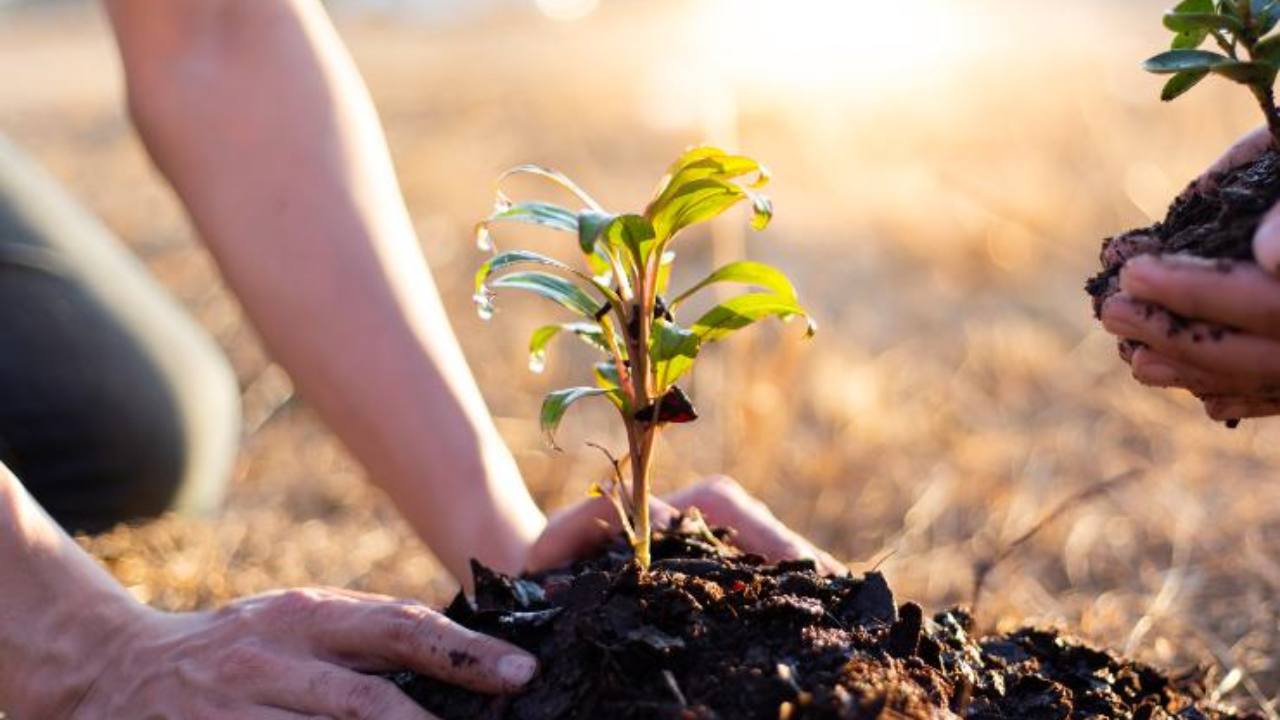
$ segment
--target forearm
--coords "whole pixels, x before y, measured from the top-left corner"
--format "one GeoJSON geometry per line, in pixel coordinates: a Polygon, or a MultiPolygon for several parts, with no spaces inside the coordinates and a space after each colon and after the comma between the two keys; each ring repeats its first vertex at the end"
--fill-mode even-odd
{"type": "Polygon", "coordinates": [[[121,630],[145,611],[99,566],[54,524],[29,496],[12,474],[0,463],[0,673],[0,711],[18,712],[21,702],[24,713],[15,717],[66,717],[92,685],[100,666],[92,660],[124,634],[121,630]]]}
{"type": "Polygon", "coordinates": [[[225,276],[276,360],[456,576],[466,577],[469,556],[508,570],[518,569],[525,548],[545,522],[525,489],[511,457],[495,429],[457,343],[417,243],[368,92],[316,1],[304,0],[108,0],[126,64],[134,115],[150,153],[178,192],[225,276]]]}

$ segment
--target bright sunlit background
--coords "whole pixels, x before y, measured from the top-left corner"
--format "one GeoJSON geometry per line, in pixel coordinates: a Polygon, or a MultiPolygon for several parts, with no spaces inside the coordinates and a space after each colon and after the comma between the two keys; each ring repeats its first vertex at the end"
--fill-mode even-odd
{"type": "MultiPolygon", "coordinates": [[[[422,240],[485,393],[537,496],[549,508],[575,500],[604,468],[582,440],[622,443],[606,414],[587,409],[565,421],[560,456],[541,447],[534,415],[542,392],[573,380],[586,357],[570,344],[554,346],[545,375],[527,373],[524,338],[554,310],[506,297],[489,325],[475,317],[467,284],[479,259],[469,229],[492,204],[491,181],[505,166],[534,161],[566,171],[614,209],[638,209],[667,163],[687,144],[706,141],[736,147],[771,164],[777,219],[765,234],[748,233],[739,214],[680,241],[681,282],[730,257],[745,255],[783,266],[823,325],[818,338],[803,343],[794,328],[765,327],[708,353],[690,389],[705,419],[670,433],[659,457],[665,488],[719,470],[736,475],[792,524],[862,569],[878,557],[898,593],[934,606],[971,600],[974,567],[1029,527],[1059,500],[1108,476],[1137,467],[1143,479],[1065,515],[996,571],[978,613],[987,628],[1030,621],[1064,622],[1088,637],[1165,665],[1213,663],[1235,696],[1274,715],[1268,699],[1280,690],[1279,636],[1280,423],[1249,422],[1233,433],[1207,422],[1191,398],[1137,387],[1092,319],[1081,288],[1105,236],[1158,219],[1177,190],[1259,118],[1246,93],[1210,82],[1171,106],[1157,102],[1160,81],[1139,71],[1138,61],[1166,43],[1158,0],[911,0],[335,0],[329,4],[374,93],[422,240]]],[[[26,148],[126,240],[224,346],[240,374],[248,417],[245,459],[227,512],[217,523],[193,524],[168,519],[85,541],[139,597],[165,607],[207,606],[234,595],[294,583],[327,583],[441,600],[451,584],[268,361],[174,202],[149,166],[120,108],[120,82],[109,37],[93,4],[0,2],[0,131],[26,148]]],[[[498,234],[499,244],[564,253],[560,237],[514,230],[498,234]]]]}

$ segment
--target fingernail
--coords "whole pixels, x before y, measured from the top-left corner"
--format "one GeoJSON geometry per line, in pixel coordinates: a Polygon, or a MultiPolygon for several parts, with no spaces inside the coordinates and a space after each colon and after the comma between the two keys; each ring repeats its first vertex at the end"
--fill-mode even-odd
{"type": "Polygon", "coordinates": [[[537,661],[530,656],[521,654],[511,654],[501,658],[498,664],[497,671],[502,680],[511,686],[523,686],[532,678],[537,668],[537,661]]]}

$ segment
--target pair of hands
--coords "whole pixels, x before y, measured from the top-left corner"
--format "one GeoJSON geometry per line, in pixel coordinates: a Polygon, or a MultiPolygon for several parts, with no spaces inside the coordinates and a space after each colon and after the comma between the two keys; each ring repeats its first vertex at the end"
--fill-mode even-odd
{"type": "MultiPolygon", "coordinates": [[[[237,601],[218,611],[175,615],[134,608],[136,616],[122,625],[112,641],[84,651],[83,662],[101,666],[90,689],[70,712],[46,707],[15,708],[18,717],[124,718],[141,716],[164,718],[260,718],[278,720],[321,717],[392,720],[430,720],[429,716],[388,681],[366,674],[408,668],[479,692],[502,693],[520,689],[537,671],[535,658],[512,645],[463,629],[422,604],[332,588],[283,591],[237,601]]],[[[844,567],[785,526],[762,504],[729,478],[712,478],[654,503],[651,512],[658,528],[680,511],[696,505],[711,524],[737,528],[737,543],[745,550],[773,559],[812,559],[829,572],[845,572],[844,567]]],[[[578,504],[552,517],[540,538],[529,549],[526,566],[534,571],[575,559],[610,538],[616,524],[610,504],[599,498],[578,504]]]]}
{"type": "MultiPolygon", "coordinates": [[[[1208,415],[1217,421],[1280,415],[1280,203],[1265,216],[1254,238],[1254,253],[1258,263],[1204,260],[1185,256],[1149,255],[1153,242],[1141,236],[1120,237],[1105,250],[1103,260],[1110,266],[1121,265],[1120,291],[1105,302],[1100,315],[1105,329],[1120,338],[1121,355],[1130,363],[1135,378],[1148,386],[1186,388],[1202,400],[1208,415]],[[1176,324],[1172,314],[1191,319],[1190,325],[1176,324]]],[[[1192,186],[1198,189],[1209,189],[1221,173],[1255,159],[1270,147],[1271,136],[1265,127],[1241,139],[1192,186]]]]}

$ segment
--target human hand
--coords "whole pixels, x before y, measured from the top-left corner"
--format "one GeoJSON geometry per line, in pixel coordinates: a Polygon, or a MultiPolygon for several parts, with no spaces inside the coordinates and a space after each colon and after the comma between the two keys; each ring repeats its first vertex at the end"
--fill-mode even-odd
{"type": "MultiPolygon", "coordinates": [[[[848,574],[848,569],[831,555],[819,549],[778,520],[763,503],[749,494],[734,480],[725,476],[712,476],[687,488],[651,502],[651,516],[654,527],[665,527],[679,514],[693,507],[697,508],[710,525],[734,528],[737,532],[735,542],[741,549],[774,560],[812,559],[821,571],[828,574],[848,574]]],[[[611,539],[620,529],[616,511],[606,498],[594,498],[577,504],[552,516],[546,528],[531,548],[526,563],[526,569],[533,572],[550,568],[583,556],[611,539]]]]}
{"type": "MultiPolygon", "coordinates": [[[[466,630],[420,604],[372,595],[339,590],[306,589],[277,592],[237,601],[216,612],[166,614],[146,609],[126,627],[111,651],[84,648],[83,662],[98,662],[102,670],[71,716],[78,718],[251,718],[269,720],[310,717],[427,720],[432,718],[386,679],[362,674],[409,669],[481,692],[500,693],[518,689],[533,676],[537,664],[532,656],[503,642],[466,630]]],[[[18,708],[16,717],[47,717],[37,712],[27,716],[18,708]]]]}
{"type": "MultiPolygon", "coordinates": [[[[1265,215],[1254,237],[1254,253],[1258,263],[1151,254],[1157,244],[1141,235],[1121,236],[1104,251],[1104,264],[1123,265],[1119,278],[1119,291],[1103,304],[1100,315],[1106,329],[1121,338],[1121,354],[1131,364],[1135,378],[1149,386],[1186,388],[1202,399],[1210,416],[1221,421],[1280,414],[1280,203],[1265,215]]],[[[1254,159],[1270,146],[1270,133],[1265,128],[1245,136],[1188,189],[1210,190],[1221,173],[1254,159]]]]}

